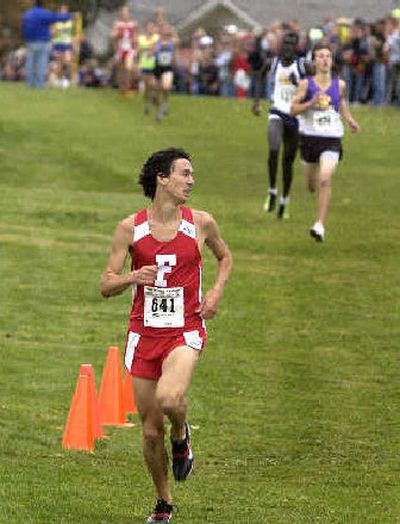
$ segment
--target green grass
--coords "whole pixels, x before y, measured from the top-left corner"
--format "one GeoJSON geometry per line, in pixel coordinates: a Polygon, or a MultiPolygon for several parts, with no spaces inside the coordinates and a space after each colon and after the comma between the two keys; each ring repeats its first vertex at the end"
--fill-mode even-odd
{"type": "MultiPolygon", "coordinates": [[[[179,523],[391,523],[400,522],[399,305],[400,238],[398,229],[400,144],[399,112],[395,109],[357,108],[353,110],[364,130],[359,136],[346,135],[344,160],[335,176],[326,243],[318,245],[307,236],[315,215],[315,197],[306,193],[299,162],[296,166],[290,221],[281,223],[261,212],[266,190],[266,119],[251,116],[249,101],[173,97],[170,118],[159,124],[143,115],[140,98],[122,99],[112,91],[28,91],[21,85],[0,85],[0,191],[1,205],[0,238],[1,295],[0,350],[0,523],[142,523],[153,503],[152,486],[142,460],[140,427],[106,430],[113,438],[97,442],[94,454],[62,450],[62,433],[81,363],[92,362],[99,383],[109,344],[123,346],[130,301],[129,293],[106,302],[99,296],[98,281],[106,262],[116,222],[146,203],[137,184],[137,173],[150,152],[174,144],[192,152],[197,185],[190,205],[213,212],[234,255],[234,270],[216,319],[209,323],[209,345],[197,369],[189,397],[197,469],[189,482],[172,487],[179,510],[173,521],[179,523]]],[[[212,283],[214,272],[212,257],[205,253],[205,288],[212,283]]]]}

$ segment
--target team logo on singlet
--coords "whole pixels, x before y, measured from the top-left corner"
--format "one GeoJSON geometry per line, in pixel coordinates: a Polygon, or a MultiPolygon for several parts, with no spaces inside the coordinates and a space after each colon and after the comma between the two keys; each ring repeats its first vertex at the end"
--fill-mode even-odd
{"type": "Polygon", "coordinates": [[[281,85],[292,85],[292,83],[289,76],[286,73],[282,72],[279,77],[279,81],[281,85]]]}
{"type": "Polygon", "coordinates": [[[324,93],[319,95],[319,108],[322,109],[328,109],[331,105],[331,97],[328,95],[324,93]]]}
{"type": "Polygon", "coordinates": [[[156,259],[158,269],[155,287],[149,286],[144,286],[144,325],[148,327],[161,328],[175,328],[184,326],[184,293],[182,287],[168,287],[167,279],[173,268],[177,263],[176,254],[167,254],[163,255],[157,254],[156,259]]]}

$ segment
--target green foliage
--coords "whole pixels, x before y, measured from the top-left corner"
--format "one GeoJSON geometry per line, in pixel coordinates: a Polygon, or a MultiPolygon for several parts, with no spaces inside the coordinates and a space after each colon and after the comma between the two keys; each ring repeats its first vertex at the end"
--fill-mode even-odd
{"type": "MultiPolygon", "coordinates": [[[[173,97],[170,117],[161,123],[144,116],[140,96],[128,100],[109,90],[27,91],[22,85],[1,85],[0,129],[0,266],[1,270],[0,379],[1,523],[142,523],[153,503],[152,487],[142,460],[140,426],[127,430],[107,428],[110,439],[99,441],[93,454],[62,451],[61,438],[80,363],[93,363],[98,386],[109,344],[123,346],[130,301],[129,293],[107,301],[99,296],[98,281],[107,259],[116,222],[145,204],[136,180],[141,166],[151,151],[173,145],[186,148],[193,155],[196,183],[191,205],[212,211],[233,251],[235,266],[216,319],[208,324],[209,341],[188,396],[197,469],[190,481],[172,487],[180,511],[174,518],[175,523],[269,523],[273,524],[392,523],[400,521],[398,472],[399,442],[399,299],[398,174],[399,114],[395,109],[358,108],[354,111],[364,130],[359,136],[346,136],[344,161],[335,176],[326,243],[318,245],[307,236],[315,214],[315,196],[306,193],[299,162],[296,166],[290,220],[281,223],[261,210],[267,187],[265,119],[251,116],[249,101],[173,97]]],[[[213,282],[213,258],[205,252],[205,288],[213,282]]]]}

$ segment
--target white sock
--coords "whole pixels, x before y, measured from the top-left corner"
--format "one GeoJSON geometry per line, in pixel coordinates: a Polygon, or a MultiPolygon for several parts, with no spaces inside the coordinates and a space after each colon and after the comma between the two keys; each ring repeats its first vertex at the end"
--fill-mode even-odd
{"type": "Polygon", "coordinates": [[[313,227],[313,229],[320,233],[324,234],[324,226],[321,221],[316,221],[313,227]]]}
{"type": "Polygon", "coordinates": [[[278,188],[269,188],[269,194],[274,195],[276,196],[278,192],[277,189],[278,188]]]}
{"type": "Polygon", "coordinates": [[[281,196],[280,200],[280,204],[285,206],[285,205],[289,203],[290,198],[289,196],[285,197],[281,196]]]}

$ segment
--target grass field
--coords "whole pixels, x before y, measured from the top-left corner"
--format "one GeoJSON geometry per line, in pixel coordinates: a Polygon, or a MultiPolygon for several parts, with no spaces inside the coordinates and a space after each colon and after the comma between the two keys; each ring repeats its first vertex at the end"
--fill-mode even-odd
{"type": "MultiPolygon", "coordinates": [[[[116,222],[146,203],[137,184],[137,173],[149,153],[172,144],[191,151],[197,180],[191,206],[207,209],[215,216],[234,255],[234,270],[216,319],[208,323],[209,343],[190,390],[190,417],[196,461],[195,473],[189,482],[172,486],[179,510],[174,523],[234,523],[303,524],[326,523],[400,523],[399,298],[400,235],[399,230],[400,113],[397,109],[354,108],[364,131],[358,136],[345,136],[345,157],[333,182],[333,198],[325,243],[319,246],[307,236],[315,214],[315,197],[307,193],[297,162],[290,220],[281,223],[261,211],[266,191],[266,119],[251,116],[249,102],[183,97],[172,99],[170,118],[159,124],[143,115],[140,98],[122,99],[112,91],[28,91],[21,85],[0,85],[0,265],[1,269],[0,380],[0,523],[143,523],[153,503],[152,486],[142,460],[140,426],[129,429],[107,428],[110,439],[98,441],[94,454],[62,451],[61,438],[81,362],[93,363],[98,386],[109,344],[123,346],[131,294],[106,301],[99,294],[98,279],[105,266],[116,222]]],[[[205,288],[213,281],[213,258],[205,253],[205,288]]]]}

